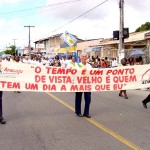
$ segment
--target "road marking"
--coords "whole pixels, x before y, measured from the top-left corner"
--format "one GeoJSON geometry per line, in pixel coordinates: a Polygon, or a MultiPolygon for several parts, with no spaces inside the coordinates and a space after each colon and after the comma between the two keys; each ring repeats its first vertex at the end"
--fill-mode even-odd
{"type": "MultiPolygon", "coordinates": [[[[126,139],[121,136],[110,129],[104,126],[100,123],[90,118],[84,118],[87,120],[92,123],[92,124],[96,126],[100,129],[104,131],[119,141],[123,143],[129,147],[134,150],[142,150],[142,149],[126,139]]],[[[65,102],[59,98],[50,93],[46,93],[53,98],[66,107],[73,111],[74,111],[74,108],[70,105],[65,102]]]]}

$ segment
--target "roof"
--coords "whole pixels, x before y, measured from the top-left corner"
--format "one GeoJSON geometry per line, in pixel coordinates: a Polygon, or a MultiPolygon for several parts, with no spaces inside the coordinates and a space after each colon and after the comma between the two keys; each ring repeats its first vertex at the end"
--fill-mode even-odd
{"type": "MultiPolygon", "coordinates": [[[[89,47],[96,46],[101,46],[114,44],[118,44],[119,42],[119,40],[113,40],[113,38],[109,38],[105,39],[104,38],[92,39],[84,40],[79,38],[75,35],[72,35],[79,40],[81,41],[78,43],[77,44],[77,49],[81,49],[82,50],[89,47]]],[[[129,38],[125,39],[125,43],[131,42],[140,41],[147,39],[150,39],[150,30],[146,31],[140,32],[133,32],[129,34],[129,38]]],[[[42,41],[49,40],[49,38],[53,37],[57,37],[62,35],[64,33],[60,33],[58,34],[52,35],[46,38],[43,38],[38,40],[33,43],[36,43],[42,41]]]]}
{"type": "MultiPolygon", "coordinates": [[[[64,33],[61,33],[57,34],[51,35],[45,38],[41,38],[41,39],[35,41],[34,43],[38,43],[37,42],[49,40],[49,38],[54,37],[59,37],[64,33]]],[[[78,40],[84,41],[84,40],[79,38],[75,35],[71,34],[78,40]]]]}
{"type": "Polygon", "coordinates": [[[41,42],[39,41],[45,41],[49,39],[50,38],[43,38],[41,39],[37,40],[33,43],[41,42]]]}
{"type": "Polygon", "coordinates": [[[50,37],[57,37],[62,35],[62,33],[58,33],[60,34],[51,35],[45,38],[41,38],[41,39],[35,41],[34,43],[36,43],[42,41],[49,40],[50,37]]]}
{"type": "Polygon", "coordinates": [[[82,50],[86,49],[95,45],[99,45],[101,40],[103,39],[97,39],[95,40],[90,40],[78,43],[77,44],[77,50],[82,50]]]}
{"type": "MultiPolygon", "coordinates": [[[[147,35],[150,35],[150,30],[147,31],[139,32],[134,32],[129,34],[129,38],[126,38],[124,42],[126,43],[131,42],[141,41],[146,39],[150,38],[150,36],[147,35]],[[145,36],[146,34],[147,36],[148,37],[145,36]]],[[[105,45],[118,44],[119,42],[119,40],[113,40],[113,38],[109,39],[105,39],[98,45],[101,46],[105,45]]]]}

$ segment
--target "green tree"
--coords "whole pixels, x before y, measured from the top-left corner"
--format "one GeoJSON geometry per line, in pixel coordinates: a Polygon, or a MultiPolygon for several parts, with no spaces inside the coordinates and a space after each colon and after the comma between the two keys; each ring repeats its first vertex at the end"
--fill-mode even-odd
{"type": "Polygon", "coordinates": [[[13,45],[12,44],[9,48],[4,51],[5,54],[15,55],[16,49],[17,48],[13,45]]]}
{"type": "Polygon", "coordinates": [[[150,30],[150,22],[145,22],[147,23],[143,24],[134,31],[137,32],[138,32],[150,30]]]}

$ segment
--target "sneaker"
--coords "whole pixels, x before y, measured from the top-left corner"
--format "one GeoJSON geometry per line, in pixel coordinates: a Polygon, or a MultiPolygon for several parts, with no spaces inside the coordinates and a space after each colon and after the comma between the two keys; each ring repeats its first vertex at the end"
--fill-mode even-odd
{"type": "Polygon", "coordinates": [[[6,119],[5,121],[3,117],[1,120],[0,118],[0,123],[2,124],[6,124],[6,119]]]}

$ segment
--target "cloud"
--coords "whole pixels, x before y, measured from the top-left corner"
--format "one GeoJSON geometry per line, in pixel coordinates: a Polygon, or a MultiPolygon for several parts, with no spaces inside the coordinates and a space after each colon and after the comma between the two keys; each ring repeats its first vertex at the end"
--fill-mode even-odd
{"type": "MultiPolygon", "coordinates": [[[[53,20],[53,23],[51,23],[56,30],[58,28],[62,26],[64,27],[59,30],[60,32],[69,31],[83,38],[83,39],[88,38],[112,37],[112,34],[114,30],[119,30],[119,0],[110,1],[110,0],[104,4],[100,6],[93,11],[67,25],[64,25],[67,23],[82,14],[88,10],[104,1],[101,1],[93,0],[92,2],[89,0],[83,0],[76,2],[59,6],[56,6],[50,9],[44,10],[46,11],[45,15],[43,9],[43,14],[41,13],[43,15],[48,16],[49,20],[53,20]]],[[[138,27],[142,24],[149,20],[149,12],[150,12],[148,8],[146,7],[150,5],[150,0],[144,0],[144,3],[139,0],[126,0],[125,2],[124,15],[124,21],[125,27],[129,27],[129,31],[132,32],[138,27]]],[[[54,4],[53,0],[47,0],[46,5],[54,4]]],[[[63,1],[63,0],[56,0],[55,3],[64,2],[63,1]]]]}
{"type": "MultiPolygon", "coordinates": [[[[74,2],[57,6],[55,6],[52,8],[53,10],[52,12],[51,10],[49,14],[47,13],[48,16],[52,18],[63,19],[72,19],[82,14],[96,6],[101,3],[105,1],[103,0],[98,1],[96,0],[92,0],[94,1],[88,0],[83,0],[75,2],[74,2]]],[[[89,14],[84,16],[84,18],[86,18],[94,20],[98,18],[102,19],[106,16],[108,15],[108,11],[105,9],[104,5],[107,5],[105,4],[101,5],[103,6],[100,6],[94,10],[90,12],[89,13],[89,14]]],[[[46,5],[49,5],[54,4],[54,3],[54,2],[51,1],[53,0],[47,0],[46,5]]],[[[55,0],[55,3],[56,5],[56,3],[60,3],[64,1],[62,0],[55,0]]],[[[43,9],[46,10],[48,9],[43,9]]]]}
{"type": "Polygon", "coordinates": [[[4,19],[1,19],[0,22],[0,38],[1,44],[0,42],[1,49],[3,46],[3,49],[6,45],[9,46],[7,45],[12,45],[14,44],[13,39],[17,39],[16,42],[18,45],[19,47],[22,44],[24,39],[27,39],[28,33],[28,32],[24,30],[23,24],[17,19],[13,19],[8,21],[4,19]]]}
{"type": "MultiPolygon", "coordinates": [[[[66,26],[65,24],[84,13],[100,3],[104,2],[104,0],[98,1],[97,3],[97,0],[93,0],[92,2],[89,0],[80,0],[82,1],[72,3],[70,4],[65,4],[64,6],[54,7],[52,12],[47,13],[49,20],[54,20],[52,24],[53,24],[54,27],[54,23],[55,21],[55,25],[54,29],[56,29],[64,25],[65,25],[62,29],[61,29],[57,31],[63,32],[67,30],[68,31],[72,32],[77,35],[85,39],[86,38],[96,38],[112,36],[113,29],[115,30],[119,28],[118,26],[119,24],[119,8],[118,3],[110,1],[109,1],[82,17],[78,19],[67,25],[66,26]]],[[[48,0],[47,1],[47,5],[52,3],[52,1],[48,0]]],[[[58,0],[54,3],[63,2],[59,0],[58,0]]],[[[45,16],[46,18],[46,13],[45,16]]]]}
{"type": "MultiPolygon", "coordinates": [[[[17,39],[16,44],[20,46],[28,43],[28,28],[24,28],[24,25],[35,25],[35,28],[31,28],[31,43],[36,40],[41,38],[45,38],[53,34],[62,33],[66,31],[76,35],[80,38],[84,39],[97,38],[103,38],[112,37],[113,30],[119,30],[119,5],[117,0],[110,0],[84,16],[71,23],[67,25],[65,24],[67,23],[85,12],[90,9],[104,1],[105,0],[82,0],[79,1],[62,5],[44,8],[44,9],[37,10],[37,15],[35,20],[34,16],[28,18],[24,17],[20,18],[16,16],[12,19],[7,20],[3,18],[0,19],[0,46],[2,45],[4,46],[9,43],[13,45],[13,39],[17,39]],[[54,32],[50,32],[62,26],[64,27],[54,32]]],[[[150,0],[145,0],[142,3],[141,0],[126,0],[125,2],[124,15],[124,19],[125,27],[129,27],[129,31],[132,32],[138,27],[142,24],[149,20],[150,12],[147,8],[150,4],[150,0]]],[[[46,3],[41,5],[48,5],[56,3],[64,2],[66,0],[46,0],[46,3]]],[[[5,1],[0,0],[0,4],[4,3],[14,3],[21,2],[21,0],[3,0],[5,1]]],[[[39,1],[37,0],[37,4],[39,1]]]]}
{"type": "Polygon", "coordinates": [[[23,1],[21,0],[0,0],[0,5],[4,4],[17,3],[23,1]]]}
{"type": "Polygon", "coordinates": [[[140,1],[142,0],[126,0],[125,3],[125,8],[127,5],[130,6],[137,11],[141,11],[140,12],[142,11],[149,10],[148,6],[150,5],[150,1],[148,0],[140,1]]]}
{"type": "Polygon", "coordinates": [[[124,18],[125,26],[128,27],[129,27],[130,32],[134,32],[136,29],[137,28],[143,24],[148,21],[150,21],[149,19],[150,13],[149,9],[146,9],[148,8],[146,7],[150,5],[150,1],[148,0],[144,0],[144,3],[139,0],[135,0],[129,1],[131,0],[126,0],[124,11],[124,16],[125,20],[124,18]]]}

